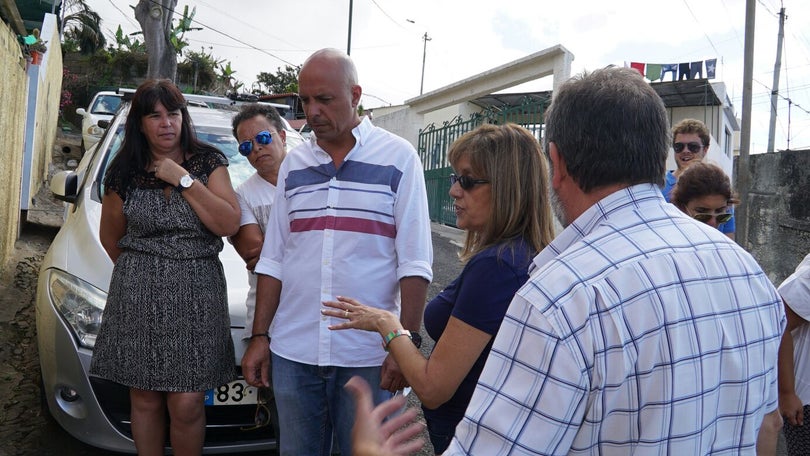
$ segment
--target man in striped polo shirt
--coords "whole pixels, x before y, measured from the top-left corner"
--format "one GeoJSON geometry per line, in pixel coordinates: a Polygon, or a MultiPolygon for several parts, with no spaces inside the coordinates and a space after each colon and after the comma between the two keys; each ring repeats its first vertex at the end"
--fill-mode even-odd
{"type": "Polygon", "coordinates": [[[378,403],[406,385],[393,360],[386,357],[377,334],[360,331],[331,331],[327,328],[337,321],[320,313],[322,302],[343,295],[399,314],[403,327],[418,334],[429,282],[432,278],[432,249],[427,201],[422,166],[412,145],[403,139],[371,124],[368,118],[361,119],[357,111],[362,92],[355,67],[349,56],[338,50],[326,49],[315,52],[304,64],[299,75],[299,95],[315,138],[289,152],[279,171],[277,191],[256,273],[259,273],[253,337],[242,361],[244,377],[253,385],[269,385],[267,329],[273,323],[272,354],[272,381],[280,419],[280,451],[282,455],[329,455],[334,430],[342,454],[351,454],[350,436],[354,415],[353,399],[342,387],[353,375],[360,375],[372,385],[380,385],[375,398],[378,403]]]}

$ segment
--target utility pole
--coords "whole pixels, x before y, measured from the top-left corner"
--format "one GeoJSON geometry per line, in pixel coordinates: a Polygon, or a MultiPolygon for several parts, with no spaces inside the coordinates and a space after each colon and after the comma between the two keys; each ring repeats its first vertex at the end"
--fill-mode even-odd
{"type": "Polygon", "coordinates": [[[426,52],[426,45],[428,41],[433,40],[428,35],[426,31],[423,36],[424,43],[423,50],[423,56],[422,69],[420,87],[420,95],[424,94],[423,93],[424,77],[425,70],[426,52]]]}
{"type": "Polygon", "coordinates": [[[347,55],[350,55],[351,50],[351,46],[352,24],[352,18],[353,4],[353,0],[349,0],[349,9],[348,32],[347,55]]]}
{"type": "Polygon", "coordinates": [[[749,215],[748,205],[750,186],[750,162],[749,158],[751,133],[752,110],[752,90],[755,24],[756,0],[746,0],[745,32],[744,39],[744,60],[742,116],[740,152],[737,163],[736,186],[740,196],[740,205],[736,207],[737,219],[736,240],[744,249],[751,245],[748,239],[749,215]]]}
{"type": "Polygon", "coordinates": [[[773,82],[771,97],[771,114],[770,119],[767,152],[774,152],[774,144],[778,97],[781,66],[781,57],[784,34],[784,23],[786,19],[785,8],[781,7],[779,14],[779,23],[777,47],[776,60],[774,65],[773,82]]]}

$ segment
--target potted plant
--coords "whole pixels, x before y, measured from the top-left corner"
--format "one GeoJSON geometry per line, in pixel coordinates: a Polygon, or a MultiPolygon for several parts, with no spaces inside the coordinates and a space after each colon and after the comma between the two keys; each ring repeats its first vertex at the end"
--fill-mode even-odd
{"type": "Polygon", "coordinates": [[[47,41],[41,40],[39,30],[35,28],[31,34],[23,38],[23,52],[31,57],[31,64],[40,64],[43,53],[47,52],[47,41]]]}

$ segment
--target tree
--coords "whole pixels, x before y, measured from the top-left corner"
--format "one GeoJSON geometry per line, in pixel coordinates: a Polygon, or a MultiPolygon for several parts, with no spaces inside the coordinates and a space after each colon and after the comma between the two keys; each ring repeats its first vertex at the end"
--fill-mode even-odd
{"type": "Polygon", "coordinates": [[[284,69],[278,68],[276,74],[264,72],[259,73],[256,78],[258,83],[262,85],[270,94],[291,93],[298,93],[298,76],[301,66],[286,65],[284,69]]]}
{"type": "Polygon", "coordinates": [[[148,56],[147,78],[168,78],[174,80],[177,68],[177,53],[170,40],[172,29],[172,17],[178,0],[140,0],[135,8],[135,16],[142,28],[148,56]]]}
{"type": "Polygon", "coordinates": [[[106,39],[101,30],[101,17],[87,5],[84,0],[65,0],[63,7],[64,16],[62,22],[63,34],[67,49],[76,49],[81,53],[85,55],[93,54],[106,46],[106,39]]]}

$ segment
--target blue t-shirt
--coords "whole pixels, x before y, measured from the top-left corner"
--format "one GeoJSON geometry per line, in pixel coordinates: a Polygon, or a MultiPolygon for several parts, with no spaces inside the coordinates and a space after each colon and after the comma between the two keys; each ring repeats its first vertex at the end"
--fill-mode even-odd
{"type": "MultiPolygon", "coordinates": [[[[671,202],[670,197],[671,192],[677,181],[673,170],[668,170],[665,176],[665,184],[662,189],[662,193],[667,202],[671,202]]],[[[734,233],[736,228],[734,213],[734,209],[732,206],[729,211],[733,215],[728,222],[718,225],[717,229],[725,234],[734,233]]]]}
{"type": "MultiPolygon", "coordinates": [[[[516,241],[490,247],[480,252],[469,260],[458,277],[449,284],[443,291],[427,304],[424,315],[424,324],[429,337],[438,342],[451,316],[495,337],[514,294],[528,279],[528,268],[535,253],[526,240],[521,239],[516,241]]],[[[446,402],[435,409],[423,408],[426,419],[435,423],[447,423],[454,427],[460,422],[469,403],[491,348],[492,339],[485,348],[461,383],[453,396],[446,402]]]]}

